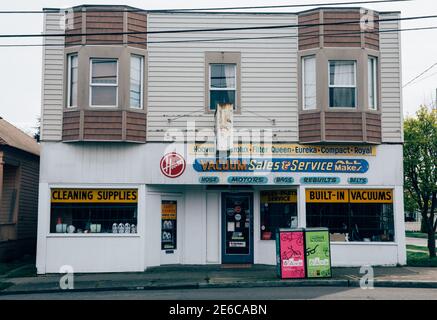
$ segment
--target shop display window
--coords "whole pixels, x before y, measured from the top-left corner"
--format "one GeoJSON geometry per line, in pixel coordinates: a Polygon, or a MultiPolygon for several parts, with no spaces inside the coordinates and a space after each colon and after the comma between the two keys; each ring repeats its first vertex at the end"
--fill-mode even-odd
{"type": "MultiPolygon", "coordinates": [[[[308,190],[307,193],[306,214],[307,222],[307,227],[328,227],[331,235],[331,241],[340,242],[390,242],[394,241],[394,217],[391,190],[376,191],[370,190],[336,190],[340,192],[346,193],[346,197],[329,197],[327,193],[319,199],[319,202],[312,202],[308,200],[308,190]],[[351,193],[361,195],[358,200],[352,197],[351,193]],[[386,199],[383,195],[389,195],[386,199]],[[372,195],[377,195],[372,198],[372,195]]],[[[319,190],[316,192],[324,192],[319,190]]],[[[335,191],[331,194],[335,195],[335,191]]]]}
{"type": "Polygon", "coordinates": [[[261,191],[260,211],[261,217],[261,240],[276,240],[276,231],[280,228],[293,228],[297,227],[297,194],[296,190],[276,190],[274,191],[261,191]]]}
{"type": "Polygon", "coordinates": [[[50,229],[50,233],[89,234],[133,234],[137,233],[137,189],[131,189],[116,190],[110,189],[52,189],[50,229]]]}

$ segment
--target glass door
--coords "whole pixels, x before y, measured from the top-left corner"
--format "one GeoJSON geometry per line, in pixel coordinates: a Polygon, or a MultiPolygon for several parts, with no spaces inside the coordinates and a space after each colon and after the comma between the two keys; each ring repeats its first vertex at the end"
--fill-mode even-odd
{"type": "Polygon", "coordinates": [[[253,263],[253,197],[252,193],[222,193],[222,263],[253,263]]]}

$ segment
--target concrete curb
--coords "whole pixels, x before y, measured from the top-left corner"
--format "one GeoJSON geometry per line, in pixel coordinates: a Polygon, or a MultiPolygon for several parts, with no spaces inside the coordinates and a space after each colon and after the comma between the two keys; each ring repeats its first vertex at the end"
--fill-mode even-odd
{"type": "MultiPolygon", "coordinates": [[[[356,280],[348,280],[334,279],[318,280],[274,280],[258,281],[236,282],[210,283],[202,282],[198,283],[194,282],[192,283],[176,284],[146,285],[103,287],[95,287],[81,288],[69,290],[54,289],[6,290],[0,291],[0,296],[31,294],[58,293],[71,292],[88,292],[111,291],[157,290],[171,290],[194,289],[229,288],[283,287],[344,287],[355,288],[360,287],[360,282],[356,280]]],[[[393,280],[374,280],[374,288],[382,287],[389,288],[433,288],[437,289],[437,281],[431,281],[393,280]]]]}

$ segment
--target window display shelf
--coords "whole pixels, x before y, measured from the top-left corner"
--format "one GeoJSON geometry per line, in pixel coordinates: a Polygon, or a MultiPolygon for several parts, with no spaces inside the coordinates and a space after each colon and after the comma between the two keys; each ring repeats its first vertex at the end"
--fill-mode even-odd
{"type": "Polygon", "coordinates": [[[51,233],[47,235],[47,238],[94,238],[109,237],[113,238],[118,237],[133,238],[137,238],[141,236],[140,234],[136,233],[127,234],[103,233],[55,233],[51,233]]]}

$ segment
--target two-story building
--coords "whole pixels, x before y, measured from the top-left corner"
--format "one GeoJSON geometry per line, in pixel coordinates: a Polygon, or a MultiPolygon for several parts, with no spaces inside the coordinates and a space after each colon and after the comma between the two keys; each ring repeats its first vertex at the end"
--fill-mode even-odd
{"type": "Polygon", "coordinates": [[[406,263],[403,211],[402,125],[400,12],[371,12],[358,8],[322,8],[296,13],[236,13],[150,12],[124,6],[77,6],[65,12],[47,8],[44,20],[45,46],[43,50],[42,143],[39,204],[37,270],[40,274],[58,272],[63,265],[72,266],[75,272],[142,271],[148,267],[169,264],[219,264],[232,263],[275,264],[275,232],[277,228],[298,227],[328,227],[331,235],[332,262],[334,266],[393,265],[406,263]],[[65,32],[59,22],[68,17],[65,32]]]}

